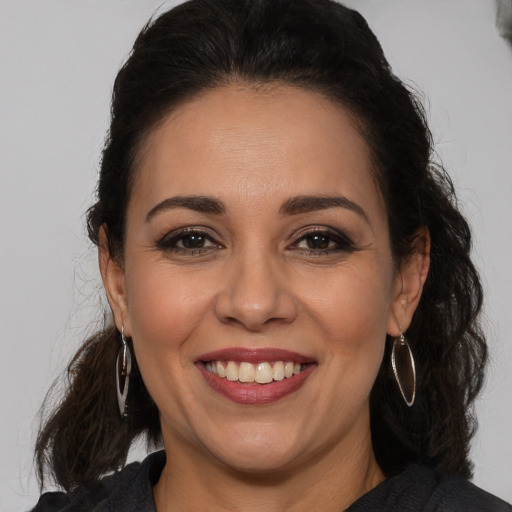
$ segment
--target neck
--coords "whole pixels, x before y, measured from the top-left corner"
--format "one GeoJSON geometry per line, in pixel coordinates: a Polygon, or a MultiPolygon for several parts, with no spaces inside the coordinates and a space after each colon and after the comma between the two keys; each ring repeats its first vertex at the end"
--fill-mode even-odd
{"type": "Polygon", "coordinates": [[[369,434],[367,438],[355,443],[346,442],[347,450],[332,449],[303,464],[299,464],[286,470],[263,474],[235,471],[216,460],[205,461],[179,450],[168,450],[166,445],[167,462],[159,481],[153,490],[157,512],[186,512],[204,509],[206,502],[209,511],[258,512],[297,512],[318,510],[338,512],[345,509],[360,497],[384,480],[384,476],[375,461],[369,434]]]}

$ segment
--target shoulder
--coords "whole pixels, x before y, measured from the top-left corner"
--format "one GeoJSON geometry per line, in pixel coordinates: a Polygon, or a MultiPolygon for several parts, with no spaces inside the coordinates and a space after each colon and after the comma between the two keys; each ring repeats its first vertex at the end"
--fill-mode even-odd
{"type": "Polygon", "coordinates": [[[441,512],[474,512],[512,512],[512,506],[499,498],[481,489],[469,481],[457,476],[446,476],[440,478],[438,483],[429,501],[433,508],[431,509],[441,512]]]}
{"type": "Polygon", "coordinates": [[[512,512],[512,506],[479,488],[467,480],[457,475],[439,475],[432,469],[426,466],[413,464],[407,468],[401,473],[385,481],[355,502],[348,510],[352,512],[480,512],[512,512]]]}
{"type": "Polygon", "coordinates": [[[62,492],[45,492],[40,498],[36,505],[30,512],[57,512],[63,510],[69,504],[70,500],[68,495],[62,492]]]}
{"type": "Polygon", "coordinates": [[[165,456],[163,452],[157,452],[147,457],[143,462],[136,462],[128,465],[120,471],[116,472],[97,481],[69,493],[57,492],[48,492],[43,494],[31,512],[100,512],[114,510],[145,512],[155,512],[152,488],[158,479],[165,462],[165,456]]]}

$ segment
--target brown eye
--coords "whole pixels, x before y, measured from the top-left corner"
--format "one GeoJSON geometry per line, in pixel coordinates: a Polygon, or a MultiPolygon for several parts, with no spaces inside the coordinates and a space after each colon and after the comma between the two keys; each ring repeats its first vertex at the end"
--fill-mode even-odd
{"type": "Polygon", "coordinates": [[[186,229],[171,233],[167,235],[158,242],[157,246],[160,250],[167,251],[177,252],[185,254],[197,254],[217,248],[222,248],[222,245],[216,242],[213,236],[206,232],[199,230],[191,229],[186,229]]]}
{"type": "Polygon", "coordinates": [[[181,239],[181,243],[184,248],[189,249],[194,249],[203,248],[206,242],[206,238],[204,234],[198,233],[189,233],[191,234],[184,235],[181,239]]]}
{"type": "Polygon", "coordinates": [[[316,250],[324,250],[329,248],[331,241],[331,237],[323,234],[312,234],[305,237],[306,242],[309,249],[316,250]]]}
{"type": "Polygon", "coordinates": [[[315,254],[320,255],[338,252],[350,252],[354,251],[354,245],[343,233],[329,229],[319,229],[317,228],[303,234],[298,239],[291,247],[300,251],[306,251],[311,255],[315,254]]]}

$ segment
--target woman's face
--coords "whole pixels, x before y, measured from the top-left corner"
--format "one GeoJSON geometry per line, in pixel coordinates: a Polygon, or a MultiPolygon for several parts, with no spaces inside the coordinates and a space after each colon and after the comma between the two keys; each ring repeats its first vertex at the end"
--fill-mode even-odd
{"type": "Polygon", "coordinates": [[[149,137],[141,151],[127,214],[125,255],[122,269],[103,255],[103,272],[118,327],[131,337],[144,381],[160,412],[164,442],[171,460],[199,460],[247,471],[289,470],[329,452],[338,462],[369,443],[369,394],[382,360],[386,332],[397,336],[399,323],[406,328],[411,314],[402,275],[396,271],[391,255],[385,206],[374,179],[369,149],[346,111],[317,94],[285,85],[259,90],[232,86],[212,90],[178,107],[149,137]]]}

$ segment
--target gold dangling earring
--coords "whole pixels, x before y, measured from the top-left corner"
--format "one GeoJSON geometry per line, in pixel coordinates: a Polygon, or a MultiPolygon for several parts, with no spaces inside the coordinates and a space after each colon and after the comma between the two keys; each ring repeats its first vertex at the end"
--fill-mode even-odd
{"type": "Polygon", "coordinates": [[[126,403],[129,386],[129,381],[131,370],[131,352],[124,335],[124,326],[122,326],[121,339],[122,345],[117,354],[115,372],[116,382],[117,400],[121,419],[126,420],[127,418],[127,407],[126,403]]]}
{"type": "Polygon", "coordinates": [[[395,378],[402,396],[408,407],[410,407],[414,404],[416,392],[416,374],[414,358],[410,346],[402,333],[400,336],[394,340],[391,355],[391,362],[395,378]]]}

